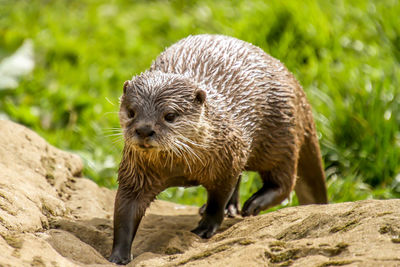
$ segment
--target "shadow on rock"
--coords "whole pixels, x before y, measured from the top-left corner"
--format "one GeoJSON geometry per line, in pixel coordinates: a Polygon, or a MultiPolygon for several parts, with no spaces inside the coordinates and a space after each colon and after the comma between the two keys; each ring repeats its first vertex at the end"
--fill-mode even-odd
{"type": "MultiPolygon", "coordinates": [[[[112,220],[100,218],[94,218],[90,220],[74,220],[62,218],[54,221],[50,223],[51,230],[47,231],[51,237],[48,242],[63,256],[85,264],[94,263],[104,263],[105,258],[109,256],[111,252],[113,236],[112,220]],[[69,249],[71,246],[80,249],[69,249]],[[88,254],[93,255],[93,257],[87,257],[88,254]]],[[[144,218],[132,245],[132,251],[133,259],[143,254],[150,255],[167,255],[182,254],[190,248],[194,242],[208,242],[189,231],[197,226],[200,216],[198,215],[168,215],[148,214],[144,218]]],[[[221,233],[243,219],[237,218],[226,218],[219,232],[221,233]]]]}

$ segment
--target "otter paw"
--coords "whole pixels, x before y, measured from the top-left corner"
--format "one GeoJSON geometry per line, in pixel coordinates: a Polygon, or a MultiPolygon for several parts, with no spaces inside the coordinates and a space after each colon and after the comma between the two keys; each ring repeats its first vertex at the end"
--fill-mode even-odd
{"type": "Polygon", "coordinates": [[[260,204],[260,200],[258,199],[253,199],[251,202],[251,197],[250,199],[246,201],[241,212],[241,215],[244,217],[251,216],[251,215],[255,216],[259,214],[262,210],[262,208],[260,204]]]}
{"type": "Polygon", "coordinates": [[[270,207],[275,203],[277,198],[279,195],[278,191],[274,190],[265,190],[261,189],[257,192],[246,201],[242,209],[241,215],[244,217],[252,215],[254,216],[259,214],[261,211],[265,210],[270,207]]]}
{"type": "Polygon", "coordinates": [[[195,235],[197,235],[202,238],[206,238],[207,239],[213,236],[216,232],[220,225],[220,224],[212,220],[206,220],[202,219],[199,223],[198,227],[197,227],[190,232],[197,234],[195,235]]]}
{"type": "Polygon", "coordinates": [[[240,212],[237,204],[229,203],[228,203],[225,209],[225,216],[230,217],[228,218],[233,218],[240,214],[240,212]]]}
{"type": "Polygon", "coordinates": [[[126,257],[123,257],[119,255],[113,254],[108,258],[108,262],[109,261],[113,263],[115,263],[119,265],[124,265],[128,264],[131,260],[131,257],[130,256],[126,257]]]}

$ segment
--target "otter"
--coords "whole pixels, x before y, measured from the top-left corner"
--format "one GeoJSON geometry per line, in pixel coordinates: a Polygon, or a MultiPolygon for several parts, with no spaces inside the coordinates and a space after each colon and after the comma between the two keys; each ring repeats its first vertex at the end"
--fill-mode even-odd
{"type": "Polygon", "coordinates": [[[246,201],[241,211],[242,216],[255,215],[282,202],[294,188],[300,204],[327,204],[327,196],[324,172],[317,135],[310,106],[299,83],[280,61],[268,55],[261,49],[249,43],[227,36],[207,34],[187,37],[172,45],[159,55],[148,70],[124,83],[120,106],[119,118],[124,137],[123,155],[118,172],[118,188],[115,201],[114,220],[114,238],[110,262],[126,265],[130,260],[132,242],[146,209],[160,192],[171,186],[190,186],[203,185],[208,193],[207,201],[201,212],[202,217],[198,225],[192,232],[203,238],[209,238],[215,234],[226,214],[232,216],[238,213],[238,191],[242,171],[258,171],[264,185],[246,201]]]}

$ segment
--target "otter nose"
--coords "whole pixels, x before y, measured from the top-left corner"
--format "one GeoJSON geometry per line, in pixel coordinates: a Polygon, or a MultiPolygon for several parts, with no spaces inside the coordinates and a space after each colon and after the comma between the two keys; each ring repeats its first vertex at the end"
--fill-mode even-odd
{"type": "Polygon", "coordinates": [[[140,127],[135,130],[136,133],[139,137],[144,138],[153,136],[155,133],[151,126],[147,125],[140,127]]]}

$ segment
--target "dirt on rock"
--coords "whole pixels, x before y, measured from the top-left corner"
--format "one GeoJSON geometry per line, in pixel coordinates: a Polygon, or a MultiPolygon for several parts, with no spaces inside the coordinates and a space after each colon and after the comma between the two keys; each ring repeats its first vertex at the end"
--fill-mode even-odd
{"type": "MultiPolygon", "coordinates": [[[[226,219],[218,234],[208,240],[202,240],[190,232],[200,218],[197,212],[198,208],[160,201],[155,201],[147,212],[132,246],[133,261],[128,266],[400,266],[400,199],[387,200],[373,200],[325,205],[315,205],[287,208],[256,217],[226,219]]],[[[35,133],[25,127],[6,120],[0,120],[0,266],[115,266],[106,260],[112,249],[112,219],[115,191],[99,187],[93,182],[82,176],[83,163],[78,156],[54,148],[35,133]]]]}

